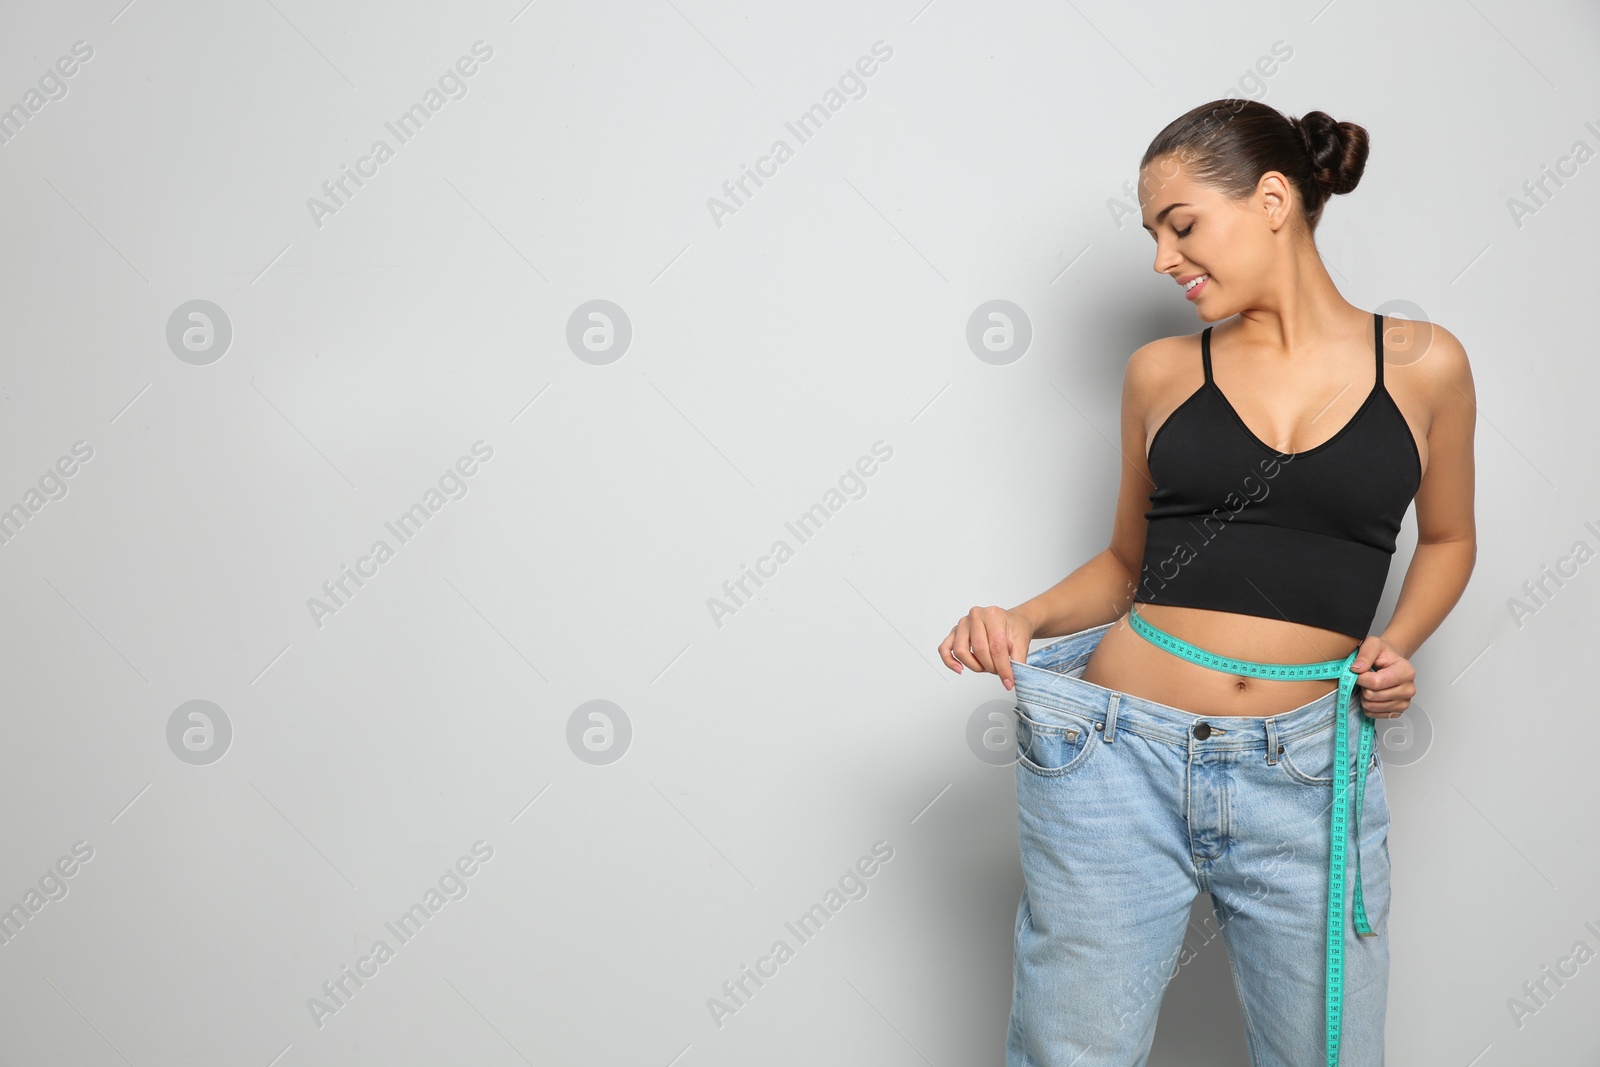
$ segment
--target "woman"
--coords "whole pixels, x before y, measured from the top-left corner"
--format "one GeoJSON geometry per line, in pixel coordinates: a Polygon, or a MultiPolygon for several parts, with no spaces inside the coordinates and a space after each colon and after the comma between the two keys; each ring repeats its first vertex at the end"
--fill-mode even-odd
{"type": "Polygon", "coordinates": [[[1127,363],[1121,406],[1121,481],[1110,546],[1048,590],[1012,609],[974,606],[939,647],[947,667],[996,673],[1017,696],[1017,789],[1024,886],[1018,909],[1007,1067],[1142,1067],[1150,1053],[1161,996],[1180,963],[1192,898],[1210,892],[1226,946],[1254,1067],[1382,1064],[1388,969],[1389,813],[1371,721],[1402,715],[1416,691],[1411,657],[1459,599],[1475,562],[1473,381],[1462,345],[1440,326],[1383,318],[1350,305],[1332,282],[1312,238],[1328,196],[1354,190],[1367,160],[1367,131],[1314,110],[1296,121],[1261,103],[1232,99],[1205,104],[1170,123],[1140,161],[1142,222],[1156,242],[1155,271],[1171,276],[1210,327],[1141,346],[1127,363]],[[1370,632],[1403,515],[1414,499],[1419,541],[1387,627],[1370,632]],[[1030,655],[1031,639],[1067,635],[1030,655]]]}

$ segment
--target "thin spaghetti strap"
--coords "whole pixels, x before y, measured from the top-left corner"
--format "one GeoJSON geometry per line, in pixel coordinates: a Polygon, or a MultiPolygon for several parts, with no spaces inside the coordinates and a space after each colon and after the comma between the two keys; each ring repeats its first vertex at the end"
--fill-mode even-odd
{"type": "Polygon", "coordinates": [[[1383,316],[1375,311],[1375,336],[1376,370],[1375,387],[1383,388],[1383,316]]]}
{"type": "Polygon", "coordinates": [[[1202,333],[1202,358],[1205,382],[1208,386],[1212,384],[1212,375],[1210,345],[1210,338],[1212,327],[1208,326],[1202,333]]]}

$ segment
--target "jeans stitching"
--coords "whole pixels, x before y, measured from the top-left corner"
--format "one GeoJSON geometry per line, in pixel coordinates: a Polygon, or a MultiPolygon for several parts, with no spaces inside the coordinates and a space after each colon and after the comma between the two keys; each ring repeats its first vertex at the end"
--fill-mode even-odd
{"type": "MultiPolygon", "coordinates": [[[[1082,748],[1067,763],[1058,768],[1046,768],[1029,758],[1025,749],[1019,744],[1017,752],[1017,765],[1034,776],[1048,779],[1061,778],[1072,774],[1091,758],[1093,748],[1092,737],[1087,737],[1081,742],[1082,748]]],[[[1043,732],[1048,736],[1055,732],[1064,738],[1071,728],[1064,730],[1058,729],[1052,730],[1047,728],[1043,732]]],[[[1034,730],[1031,719],[1021,716],[1029,725],[1030,738],[1028,747],[1031,748],[1034,730]]],[[[1069,744],[1079,743],[1074,738],[1069,744]]]]}
{"type": "MultiPolygon", "coordinates": [[[[1017,698],[1018,702],[1069,714],[1099,724],[1103,729],[1104,719],[1097,718],[1095,713],[1078,706],[1065,706],[1032,696],[1017,698]]],[[[1118,732],[1127,730],[1151,740],[1186,749],[1186,740],[1176,740],[1167,733],[1142,728],[1136,724],[1125,721],[1119,712],[1116,728],[1118,732]]],[[[1292,733],[1279,731],[1278,742],[1285,744],[1305,738],[1309,735],[1329,728],[1329,722],[1318,721],[1292,733]]],[[[1260,739],[1233,745],[1214,746],[1213,751],[1255,751],[1265,746],[1263,727],[1260,739]]],[[[1265,716],[1239,716],[1257,725],[1264,724],[1265,716]]],[[[1197,721],[1205,716],[1194,713],[1197,721]]],[[[1217,728],[1218,733],[1224,732],[1222,728],[1217,728]]],[[[1281,718],[1284,712],[1274,717],[1281,718]]]]}

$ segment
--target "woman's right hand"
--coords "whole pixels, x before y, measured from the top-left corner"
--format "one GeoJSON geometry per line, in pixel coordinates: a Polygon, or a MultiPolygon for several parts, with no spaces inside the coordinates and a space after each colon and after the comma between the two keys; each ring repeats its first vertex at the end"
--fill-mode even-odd
{"type": "Polygon", "coordinates": [[[1033,629],[1032,623],[1016,611],[1008,611],[997,606],[974,606],[953,628],[950,635],[938,646],[941,658],[955,673],[961,673],[964,665],[980,672],[997,673],[1008,691],[1015,687],[1010,661],[1026,662],[1033,629]]]}

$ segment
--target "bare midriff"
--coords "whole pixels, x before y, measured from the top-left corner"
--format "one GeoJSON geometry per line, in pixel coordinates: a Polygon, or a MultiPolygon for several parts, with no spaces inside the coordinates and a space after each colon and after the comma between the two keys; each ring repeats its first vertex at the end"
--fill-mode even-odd
{"type": "MultiPolygon", "coordinates": [[[[1125,615],[1109,628],[1093,653],[1081,677],[1084,681],[1203,716],[1266,716],[1280,714],[1310,702],[1338,687],[1335,680],[1281,680],[1250,677],[1205,667],[1163,649],[1133,631],[1125,615]]],[[[1328,630],[1275,619],[1204,609],[1140,603],[1136,608],[1141,618],[1167,633],[1207,651],[1231,658],[1270,663],[1305,663],[1344,658],[1360,644],[1354,638],[1328,630]]]]}

